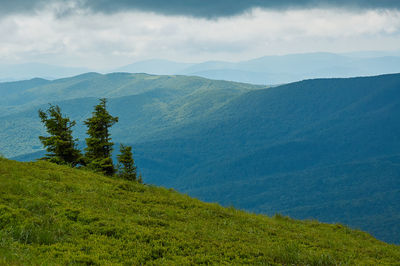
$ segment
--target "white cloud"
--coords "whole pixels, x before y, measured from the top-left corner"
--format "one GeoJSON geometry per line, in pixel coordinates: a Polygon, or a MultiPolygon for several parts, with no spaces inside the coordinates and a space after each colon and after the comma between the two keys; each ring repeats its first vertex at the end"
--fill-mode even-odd
{"type": "Polygon", "coordinates": [[[271,54],[278,54],[319,51],[340,52],[358,50],[387,50],[400,48],[400,11],[389,11],[369,10],[361,12],[353,12],[335,9],[325,9],[274,11],[256,9],[249,13],[234,17],[211,20],[178,16],[165,16],[151,13],[135,12],[120,13],[108,15],[83,13],[57,18],[51,11],[47,10],[35,15],[11,15],[0,20],[0,59],[4,62],[28,62],[32,61],[62,65],[84,66],[94,68],[108,68],[123,65],[134,61],[151,58],[162,58],[181,61],[225,60],[234,61],[271,54]]]}

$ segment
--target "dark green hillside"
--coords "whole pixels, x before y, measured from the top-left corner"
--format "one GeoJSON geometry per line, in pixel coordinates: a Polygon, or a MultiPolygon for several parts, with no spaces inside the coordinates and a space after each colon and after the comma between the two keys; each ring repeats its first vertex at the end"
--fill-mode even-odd
{"type": "Polygon", "coordinates": [[[24,99],[17,97],[22,94],[26,91],[32,88],[50,83],[50,81],[42,79],[36,78],[29,80],[14,82],[10,82],[0,83],[0,117],[6,115],[6,114],[15,112],[19,110],[19,105],[24,103],[24,99]],[[10,104],[12,100],[14,104],[10,104]]]}
{"type": "Polygon", "coordinates": [[[76,170],[44,162],[32,163],[21,163],[0,158],[0,264],[35,264],[55,265],[75,263],[82,264],[201,264],[272,264],[331,265],[345,264],[352,265],[394,265],[400,261],[400,247],[380,242],[364,232],[353,230],[338,224],[333,225],[323,224],[313,221],[297,221],[281,216],[270,218],[264,216],[245,213],[231,208],[223,208],[216,204],[207,204],[170,190],[105,177],[81,170],[76,170]]]}
{"type": "Polygon", "coordinates": [[[38,86],[42,86],[46,84],[50,83],[50,81],[44,79],[36,78],[34,79],[22,81],[0,83],[0,90],[2,97],[0,100],[2,101],[2,104],[6,104],[6,101],[4,101],[7,97],[21,93],[31,88],[37,87],[38,86]]]}

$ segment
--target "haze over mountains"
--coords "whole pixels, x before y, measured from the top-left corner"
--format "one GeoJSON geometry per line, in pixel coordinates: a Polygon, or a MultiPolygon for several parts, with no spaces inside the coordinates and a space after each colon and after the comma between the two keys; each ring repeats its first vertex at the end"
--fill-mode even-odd
{"type": "MultiPolygon", "coordinates": [[[[97,69],[93,70],[104,73],[117,72],[144,73],[162,75],[191,75],[214,79],[249,83],[254,84],[266,84],[271,85],[299,81],[304,79],[363,76],[367,76],[400,72],[400,52],[388,52],[372,51],[370,52],[357,52],[341,54],[322,53],[293,54],[278,56],[267,56],[246,61],[235,62],[217,61],[210,61],[199,63],[186,63],[155,59],[136,62],[125,66],[113,69],[97,69]]],[[[33,63],[18,65],[0,65],[0,81],[12,81],[24,79],[37,78],[55,79],[84,73],[89,71],[89,69],[54,66],[33,63]]]]}
{"type": "Polygon", "coordinates": [[[36,78],[53,79],[72,76],[87,72],[89,72],[89,69],[80,67],[68,67],[51,65],[47,64],[37,63],[11,64],[4,64],[0,63],[0,82],[15,81],[36,78]]]}
{"type": "Polygon", "coordinates": [[[198,77],[117,73],[105,75],[90,73],[74,77],[52,81],[40,79],[0,84],[0,91],[3,96],[0,103],[0,149],[5,156],[23,160],[39,158],[43,153],[37,137],[45,132],[37,116],[37,109],[46,107],[48,102],[60,105],[64,113],[79,123],[74,132],[83,141],[85,137],[85,129],[82,122],[89,116],[99,97],[108,97],[110,113],[119,117],[121,121],[112,128],[113,140],[117,143],[131,144],[134,148],[136,161],[144,176],[145,182],[174,188],[207,201],[213,201],[257,212],[272,214],[279,212],[297,218],[312,218],[327,222],[338,222],[366,230],[382,240],[398,243],[400,236],[400,208],[398,202],[400,195],[400,130],[400,74],[361,78],[308,80],[275,87],[258,86],[241,83],[210,80],[198,77]]]}
{"type": "Polygon", "coordinates": [[[385,53],[374,52],[366,53],[351,53],[344,55],[328,53],[295,54],[280,56],[267,56],[251,60],[234,63],[219,61],[211,61],[198,64],[193,64],[179,63],[162,60],[153,60],[140,62],[116,69],[116,71],[129,72],[135,73],[142,72],[153,74],[162,74],[166,75],[177,74],[201,76],[206,78],[217,79],[257,84],[279,84],[303,80],[303,79],[318,78],[365,76],[400,72],[400,57],[384,55],[385,53]]]}

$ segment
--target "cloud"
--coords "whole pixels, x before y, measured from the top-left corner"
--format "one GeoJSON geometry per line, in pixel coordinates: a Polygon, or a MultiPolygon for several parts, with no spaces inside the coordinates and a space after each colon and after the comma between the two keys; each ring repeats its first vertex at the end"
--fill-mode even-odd
{"type": "Polygon", "coordinates": [[[11,15],[21,14],[28,15],[34,15],[42,13],[44,11],[50,11],[59,17],[69,14],[79,13],[82,9],[84,5],[83,1],[79,0],[11,0],[0,0],[0,20],[11,15]]]}
{"type": "Polygon", "coordinates": [[[369,9],[400,9],[400,0],[112,0],[27,0],[0,0],[1,7],[0,11],[2,14],[36,12],[49,7],[55,8],[58,15],[62,15],[69,14],[83,10],[88,12],[109,14],[116,13],[123,11],[139,11],[152,12],[167,15],[179,15],[195,17],[214,18],[232,16],[242,14],[254,8],[260,8],[272,10],[304,9],[309,8],[331,8],[360,9],[364,10],[369,9]]]}
{"type": "Polygon", "coordinates": [[[400,1],[396,0],[305,0],[216,0],[127,0],[118,0],[114,1],[102,0],[87,0],[82,2],[84,6],[95,12],[100,12],[109,13],[132,9],[160,13],[168,15],[184,15],[198,17],[204,17],[211,18],[237,15],[254,8],[260,8],[276,10],[289,9],[299,9],[321,7],[333,7],[357,9],[372,9],[379,8],[400,9],[400,1]]]}
{"type": "Polygon", "coordinates": [[[258,57],[265,55],[320,51],[341,52],[360,50],[391,50],[400,48],[400,11],[394,10],[382,12],[375,10],[356,12],[319,9],[275,11],[256,8],[252,12],[232,17],[225,17],[215,20],[182,16],[168,16],[135,11],[111,14],[91,13],[84,15],[74,14],[58,20],[50,11],[45,11],[36,16],[22,15],[10,16],[0,21],[0,34],[2,41],[0,48],[0,61],[12,63],[35,62],[73,66],[83,66],[91,68],[109,68],[121,66],[135,61],[153,58],[161,58],[170,60],[196,62],[210,60],[220,60],[235,61],[258,57]]]}
{"type": "Polygon", "coordinates": [[[33,1],[19,0],[10,1],[6,0],[0,0],[0,6],[1,6],[0,10],[0,14],[2,15],[6,14],[21,13],[30,12],[40,6],[42,1],[34,0],[33,1]]]}

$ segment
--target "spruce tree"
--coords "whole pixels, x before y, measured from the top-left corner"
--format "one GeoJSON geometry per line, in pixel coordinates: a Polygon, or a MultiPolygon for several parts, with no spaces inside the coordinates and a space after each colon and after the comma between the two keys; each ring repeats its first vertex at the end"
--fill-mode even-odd
{"type": "Polygon", "coordinates": [[[120,147],[120,154],[116,157],[118,157],[118,164],[119,176],[124,179],[126,179],[132,181],[136,181],[137,174],[136,172],[136,168],[133,157],[132,151],[132,147],[121,144],[120,147]]]}
{"type": "Polygon", "coordinates": [[[115,171],[112,159],[111,157],[114,143],[111,142],[111,138],[109,130],[111,126],[118,122],[118,117],[114,117],[109,114],[106,108],[107,99],[103,98],[104,99],[100,99],[100,103],[96,106],[91,118],[89,118],[84,122],[88,128],[87,131],[89,138],[86,138],[85,159],[87,162],[87,166],[93,170],[101,172],[106,175],[113,175],[115,171]]]}
{"type": "Polygon", "coordinates": [[[76,143],[77,139],[72,138],[72,127],[75,126],[76,122],[71,120],[67,117],[63,117],[59,106],[50,105],[50,106],[46,112],[41,110],[38,111],[41,122],[45,125],[47,133],[51,136],[39,136],[39,139],[49,153],[41,159],[60,164],[67,164],[73,167],[82,162],[82,156],[80,151],[76,147],[76,143]]]}

